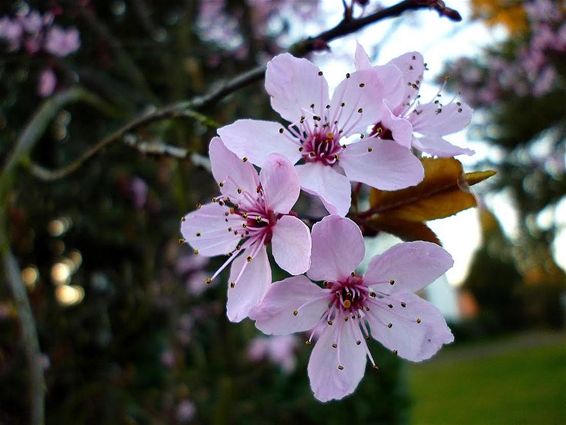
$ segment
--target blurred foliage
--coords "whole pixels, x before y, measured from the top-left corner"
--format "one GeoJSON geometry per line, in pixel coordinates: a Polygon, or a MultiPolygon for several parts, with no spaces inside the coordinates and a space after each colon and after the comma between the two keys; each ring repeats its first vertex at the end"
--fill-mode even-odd
{"type": "MultiPolygon", "coordinates": [[[[257,333],[251,323],[240,325],[228,323],[224,312],[225,282],[202,293],[187,282],[190,277],[179,267],[193,255],[177,242],[180,216],[215,195],[212,177],[198,163],[160,155],[143,155],[120,141],[70,176],[47,184],[24,172],[19,173],[8,203],[11,245],[24,271],[43,352],[47,387],[47,424],[167,424],[180,423],[215,424],[315,423],[342,424],[351,421],[367,424],[391,424],[407,422],[408,397],[402,362],[376,345],[371,349],[382,370],[366,377],[355,395],[339,403],[320,404],[313,399],[305,370],[309,349],[300,349],[298,369],[287,376],[275,365],[251,362],[247,356],[247,344],[257,333]],[[71,288],[70,296],[62,293],[61,288],[71,288]],[[59,276],[60,268],[70,276],[59,276]]],[[[237,22],[239,46],[229,49],[208,37],[198,25],[199,9],[206,2],[141,0],[108,2],[51,0],[29,2],[30,9],[57,11],[56,22],[80,29],[81,49],[66,59],[15,51],[0,55],[0,162],[4,163],[21,130],[42,100],[37,93],[39,71],[47,66],[57,74],[57,90],[78,85],[98,95],[108,106],[99,111],[82,104],[69,105],[60,111],[29,157],[49,169],[64,166],[137,113],[196,95],[243,70],[258,64],[265,55],[281,49],[277,37],[289,31],[288,25],[280,25],[278,31],[258,36],[253,24],[249,2],[228,1],[223,12],[237,22]]],[[[28,384],[17,319],[6,285],[1,284],[0,297],[0,424],[27,424],[28,384]]],[[[129,135],[139,143],[163,143],[187,149],[190,153],[205,154],[214,129],[190,118],[158,122],[129,135]]],[[[225,123],[238,117],[270,118],[268,98],[258,84],[203,112],[214,122],[225,123]]],[[[21,1],[0,4],[0,17],[29,7],[21,1]]]]}
{"type": "Polygon", "coordinates": [[[519,34],[525,31],[528,27],[527,17],[521,0],[471,0],[473,17],[482,20],[489,26],[494,26],[501,25],[508,29],[512,34],[519,34]]]}
{"type": "Polygon", "coordinates": [[[491,327],[490,331],[507,331],[520,329],[525,326],[523,300],[520,296],[521,276],[513,260],[511,243],[506,238],[496,218],[486,209],[482,209],[480,213],[480,219],[482,227],[482,245],[475,253],[470,268],[470,272],[463,284],[463,288],[471,293],[477,301],[480,307],[480,315],[493,321],[498,329],[491,327]]]}
{"type": "MultiPolygon", "coordinates": [[[[460,59],[449,65],[446,73],[451,76],[448,84],[460,92],[463,98],[481,111],[476,115],[479,119],[471,132],[473,138],[484,141],[488,147],[488,154],[481,166],[498,168],[498,175],[491,183],[490,191],[509,194],[518,217],[517,234],[508,241],[488,211],[482,212],[483,245],[476,254],[465,287],[472,291],[487,322],[496,321],[489,328],[498,330],[529,326],[564,326],[564,318],[559,299],[566,291],[566,274],[556,263],[555,256],[564,255],[561,251],[552,252],[552,246],[563,227],[563,218],[556,215],[558,205],[566,200],[566,119],[563,100],[566,95],[566,12],[563,2],[552,0],[533,0],[521,2],[474,1],[475,14],[488,25],[503,23],[509,31],[506,38],[497,44],[488,46],[477,57],[460,59]],[[551,219],[540,220],[544,214],[551,219]]],[[[509,219],[494,210],[501,220],[509,219]]]]}

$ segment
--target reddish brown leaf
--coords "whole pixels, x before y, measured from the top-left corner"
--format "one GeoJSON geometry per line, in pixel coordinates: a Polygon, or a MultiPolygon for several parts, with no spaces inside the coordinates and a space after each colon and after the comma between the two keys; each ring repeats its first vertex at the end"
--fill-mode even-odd
{"type": "Polygon", "coordinates": [[[394,235],[405,241],[413,241],[420,240],[427,241],[442,245],[437,236],[425,223],[384,218],[385,217],[375,217],[365,223],[366,227],[371,230],[370,234],[375,234],[381,231],[394,235]]]}
{"type": "Polygon", "coordinates": [[[453,158],[422,158],[422,162],[425,170],[425,178],[419,185],[405,189],[391,192],[373,189],[370,196],[371,211],[379,214],[380,220],[385,221],[422,222],[447,217],[466,209],[477,205],[475,197],[469,190],[469,186],[484,180],[496,173],[492,171],[483,171],[464,174],[461,163],[453,158]]]}

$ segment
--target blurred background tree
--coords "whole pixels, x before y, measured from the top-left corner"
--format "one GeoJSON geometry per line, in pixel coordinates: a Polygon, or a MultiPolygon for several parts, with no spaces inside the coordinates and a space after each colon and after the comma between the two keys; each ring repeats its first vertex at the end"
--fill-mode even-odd
{"type": "MultiPolygon", "coordinates": [[[[463,98],[478,109],[476,124],[471,136],[490,145],[490,155],[484,163],[498,168],[498,177],[490,190],[510,195],[518,218],[518,233],[510,242],[506,239],[491,212],[482,212],[483,245],[476,254],[471,271],[464,285],[476,298],[480,310],[492,315],[498,329],[534,326],[561,327],[565,324],[559,298],[566,292],[566,276],[555,260],[558,249],[557,239],[564,236],[564,219],[558,211],[564,211],[564,197],[566,193],[566,120],[563,101],[566,94],[566,10],[563,2],[550,0],[508,1],[473,0],[472,5],[477,19],[482,20],[489,26],[502,26],[508,34],[499,44],[489,46],[477,57],[460,59],[447,67],[446,74],[450,86],[460,91],[463,98]]],[[[509,220],[501,214],[501,220],[509,220]]]]}

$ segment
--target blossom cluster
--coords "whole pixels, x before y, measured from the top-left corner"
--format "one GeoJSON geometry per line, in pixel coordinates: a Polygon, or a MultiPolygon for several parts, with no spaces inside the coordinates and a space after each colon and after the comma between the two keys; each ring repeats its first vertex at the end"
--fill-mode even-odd
{"type": "MultiPolygon", "coordinates": [[[[367,361],[377,368],[365,340],[373,338],[401,357],[415,362],[427,359],[454,339],[441,314],[434,306],[415,294],[447,271],[454,264],[451,256],[438,245],[422,241],[401,243],[372,258],[365,274],[360,273],[359,266],[365,255],[363,235],[357,224],[347,217],[351,204],[351,182],[390,191],[417,185],[425,176],[419,154],[449,157],[474,152],[451,144],[445,136],[461,130],[470,122],[472,111],[465,103],[455,100],[443,105],[439,98],[421,104],[419,93],[425,67],[422,56],[416,52],[409,52],[381,66],[373,66],[363,48],[358,45],[355,56],[355,71],[348,73],[331,95],[323,72],[310,61],[285,54],[277,55],[267,65],[265,85],[273,108],[287,123],[242,119],[219,129],[209,146],[212,173],[221,194],[182,218],[181,233],[197,255],[208,256],[227,255],[227,259],[206,282],[210,283],[230,265],[226,316],[235,323],[249,317],[267,335],[288,335],[299,332],[309,332],[308,342],[317,339],[309,361],[308,372],[313,393],[321,401],[341,398],[353,392],[363,376],[367,361]],[[309,228],[294,209],[301,191],[321,201],[329,214],[309,228]],[[268,248],[278,266],[293,276],[273,283],[268,248]]],[[[254,357],[282,355],[279,347],[272,353],[262,341],[251,352],[254,357]]]]}
{"type": "MultiPolygon", "coordinates": [[[[62,58],[71,54],[78,50],[80,46],[80,38],[78,30],[73,27],[66,29],[52,23],[55,17],[53,13],[40,14],[36,11],[30,11],[25,14],[19,14],[13,17],[4,16],[0,18],[0,41],[4,42],[10,52],[22,51],[31,56],[42,53],[56,57],[62,58]]],[[[57,82],[55,73],[51,67],[47,67],[41,71],[38,83],[38,94],[42,96],[49,96],[55,89],[57,82]]]]}
{"type": "Polygon", "coordinates": [[[499,100],[507,98],[509,94],[522,97],[528,96],[541,97],[552,91],[561,80],[558,59],[562,57],[566,51],[566,27],[565,10],[557,2],[550,0],[533,0],[524,4],[529,23],[529,32],[515,46],[516,40],[511,41],[511,55],[507,49],[486,51],[486,63],[477,63],[467,58],[460,59],[452,67],[451,72],[459,82],[463,98],[472,105],[488,107],[499,100]]]}

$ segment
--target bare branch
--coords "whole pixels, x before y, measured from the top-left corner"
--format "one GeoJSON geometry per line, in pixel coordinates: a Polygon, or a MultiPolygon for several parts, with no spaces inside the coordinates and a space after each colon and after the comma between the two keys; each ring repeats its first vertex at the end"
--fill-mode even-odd
{"type": "MultiPolygon", "coordinates": [[[[75,160],[67,165],[52,171],[39,166],[32,164],[31,169],[36,176],[44,180],[53,181],[64,177],[75,171],[85,162],[107,146],[122,139],[126,134],[148,125],[156,121],[188,116],[195,117],[196,111],[202,109],[215,103],[244,87],[263,79],[265,72],[265,66],[259,66],[237,76],[215,88],[202,96],[198,96],[190,100],[175,103],[137,117],[97,143],[75,160]]],[[[349,35],[367,26],[388,18],[396,17],[408,11],[422,9],[437,10],[441,16],[445,16],[452,20],[458,21],[462,19],[457,12],[452,9],[447,8],[441,0],[405,0],[393,6],[375,12],[366,16],[358,18],[344,19],[334,27],[317,35],[294,44],[289,50],[296,56],[304,56],[311,52],[325,49],[330,41],[349,35]]]]}
{"type": "Polygon", "coordinates": [[[24,284],[21,279],[21,273],[16,260],[8,245],[6,230],[6,226],[2,224],[0,239],[0,252],[7,283],[15,303],[22,334],[22,342],[28,366],[29,393],[30,399],[30,424],[35,425],[44,425],[44,398],[46,389],[41,358],[41,354],[37,332],[31,308],[24,284]]]}

